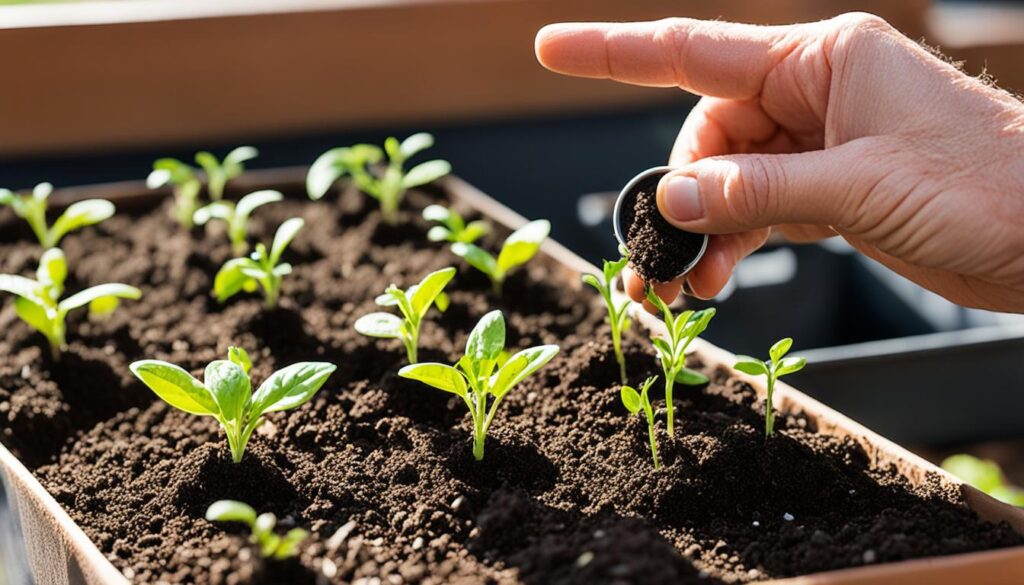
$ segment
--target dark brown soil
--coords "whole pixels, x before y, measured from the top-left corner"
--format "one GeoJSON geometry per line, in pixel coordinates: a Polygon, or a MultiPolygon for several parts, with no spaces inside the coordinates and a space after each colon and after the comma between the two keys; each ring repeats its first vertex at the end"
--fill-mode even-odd
{"type": "Polygon", "coordinates": [[[661,214],[657,206],[656,193],[662,174],[655,174],[638,183],[634,188],[635,200],[634,206],[623,205],[621,224],[626,227],[627,248],[630,253],[630,266],[644,281],[662,283],[671,281],[685,273],[701,252],[705,236],[681,230],[668,222],[661,214]]]}
{"type": "MultiPolygon", "coordinates": [[[[618,399],[617,375],[599,298],[565,282],[557,265],[538,261],[510,277],[501,300],[489,296],[489,282],[441,247],[427,244],[418,211],[437,195],[411,193],[401,229],[384,226],[369,199],[348,191],[337,201],[290,200],[256,211],[252,232],[266,240],[287,216],[300,215],[308,222],[285,259],[295,265],[279,309],[265,313],[258,298],[243,295],[221,306],[208,297],[213,273],[230,252],[223,233],[180,233],[163,209],[119,217],[65,239],[73,270],[69,290],[107,280],[140,285],[146,295],[98,324],[74,316],[69,330],[70,349],[56,365],[40,350],[41,338],[18,321],[6,300],[0,313],[0,426],[3,442],[20,456],[109,558],[135,582],[244,583],[346,582],[378,576],[382,583],[733,583],[903,559],[1022,544],[1008,527],[982,523],[964,506],[957,491],[934,478],[914,487],[891,466],[874,464],[856,443],[819,433],[804,417],[781,414],[777,437],[765,443],[761,404],[750,387],[695,361],[713,380],[709,386],[678,391],[679,426],[674,439],[657,425],[664,468],[653,471],[643,421],[627,416],[618,399]],[[511,347],[557,342],[563,349],[555,360],[507,397],[491,432],[482,464],[471,457],[468,415],[456,398],[395,376],[405,356],[399,342],[368,339],[351,329],[356,317],[375,309],[372,298],[392,281],[404,287],[446,264],[461,269],[451,286],[452,308],[423,324],[422,359],[455,361],[475,320],[494,307],[505,310],[511,347]],[[126,364],[143,357],[170,360],[199,374],[207,362],[224,354],[229,344],[241,344],[253,354],[256,382],[283,365],[309,359],[332,361],[339,369],[311,402],[295,411],[273,414],[254,437],[241,464],[233,464],[216,422],[169,409],[129,375],[126,364]],[[203,515],[211,501],[236,498],[278,515],[280,530],[300,525],[313,533],[295,564],[263,563],[235,525],[205,522],[203,515]]],[[[30,274],[40,253],[16,222],[0,214],[0,271],[30,274]]],[[[653,352],[633,328],[624,341],[633,380],[656,373],[653,352]]],[[[506,234],[500,230],[483,243],[490,248],[506,234]]]]}

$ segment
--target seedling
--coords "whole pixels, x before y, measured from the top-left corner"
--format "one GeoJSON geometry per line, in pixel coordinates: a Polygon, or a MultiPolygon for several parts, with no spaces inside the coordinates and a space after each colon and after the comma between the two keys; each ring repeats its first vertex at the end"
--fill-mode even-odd
{"type": "Polygon", "coordinates": [[[432,305],[436,305],[442,312],[448,307],[448,298],[442,291],[456,273],[456,268],[450,267],[429,274],[419,283],[404,291],[393,284],[374,300],[378,305],[386,307],[397,306],[402,316],[401,318],[389,313],[380,312],[370,313],[359,318],[354,326],[359,333],[372,337],[401,339],[405,346],[410,364],[415,364],[417,360],[418,339],[422,321],[432,305]]]}
{"type": "Polygon", "coordinates": [[[598,275],[586,274],[582,278],[585,283],[593,287],[603,296],[608,312],[608,320],[610,325],[614,352],[620,369],[621,384],[627,384],[626,364],[621,345],[622,332],[627,329],[630,323],[627,310],[631,302],[627,299],[616,305],[612,294],[614,282],[628,262],[628,258],[624,257],[617,261],[603,260],[603,281],[599,280],[598,275]]]}
{"type": "Polygon", "coordinates": [[[405,366],[399,372],[400,376],[422,382],[432,387],[459,395],[469,409],[473,422],[473,454],[476,460],[483,460],[486,435],[502,400],[516,385],[550,361],[559,351],[558,346],[552,345],[537,346],[517,352],[499,366],[505,343],[505,323],[502,313],[496,310],[484,315],[469,335],[464,356],[458,361],[454,367],[439,363],[422,363],[405,366]],[[491,399],[488,408],[488,395],[491,399]]]}
{"type": "Polygon", "coordinates": [[[647,292],[647,299],[661,311],[666,331],[666,338],[652,338],[652,342],[660,359],[665,376],[665,396],[667,411],[667,431],[670,436],[674,436],[674,414],[673,389],[676,382],[686,385],[700,385],[708,382],[708,378],[702,374],[686,367],[686,350],[695,338],[705,331],[717,311],[713,308],[696,311],[688,310],[674,316],[668,305],[649,288],[647,292]]]}
{"type": "Polygon", "coordinates": [[[245,169],[244,163],[258,156],[258,150],[251,146],[240,146],[229,152],[222,161],[218,161],[213,154],[203,151],[196,154],[195,160],[205,172],[207,179],[207,190],[209,197],[212,201],[219,201],[223,199],[224,191],[228,182],[242,174],[245,169]]]}
{"type": "Polygon", "coordinates": [[[161,158],[154,162],[153,169],[148,176],[146,182],[147,187],[151,189],[157,189],[169,184],[173,186],[174,202],[173,216],[184,229],[190,229],[194,226],[193,216],[198,206],[200,192],[202,184],[194,168],[178,159],[170,158],[161,158]]]}
{"type": "Polygon", "coordinates": [[[87,226],[96,224],[114,215],[115,207],[111,202],[99,199],[84,200],[73,203],[57,218],[52,227],[47,226],[46,215],[49,197],[54,189],[51,183],[40,183],[28,194],[18,194],[6,189],[0,189],[0,205],[9,205],[17,216],[27,221],[42,247],[47,249],[55,247],[67,233],[87,226]]]}
{"type": "Polygon", "coordinates": [[[292,409],[304,404],[321,388],[337,366],[322,362],[303,362],[291,365],[275,372],[253,393],[249,373],[252,363],[245,349],[230,347],[227,360],[217,360],[206,366],[203,383],[178,366],[158,360],[145,360],[133,362],[130,366],[131,371],[160,398],[171,406],[190,414],[215,417],[225,431],[234,463],[240,462],[252,433],[264,420],[264,414],[292,409]]]}
{"type": "Polygon", "coordinates": [[[527,262],[535,256],[541,244],[550,233],[550,223],[546,220],[536,220],[526,224],[510,234],[503,244],[497,259],[489,253],[474,244],[461,242],[453,243],[451,247],[452,252],[465,259],[468,263],[488,276],[492,283],[494,294],[500,295],[504,282],[511,271],[527,262]]]}
{"type": "Polygon", "coordinates": [[[641,387],[641,391],[637,392],[633,387],[626,385],[622,386],[620,393],[622,403],[632,415],[636,415],[643,411],[647,421],[650,447],[654,463],[654,469],[659,469],[660,465],[657,448],[655,429],[655,422],[653,409],[651,405],[648,393],[650,386],[657,380],[657,376],[646,378],[641,387]]]}
{"type": "Polygon", "coordinates": [[[223,220],[227,225],[228,234],[234,253],[239,255],[244,254],[248,251],[249,247],[247,240],[247,223],[250,216],[255,209],[264,205],[283,200],[283,195],[277,190],[261,190],[246,195],[239,200],[237,204],[227,200],[215,201],[197,210],[194,214],[194,223],[200,225],[204,225],[212,219],[223,220]]]}
{"type": "Polygon", "coordinates": [[[958,454],[947,458],[941,463],[942,468],[956,476],[964,482],[1005,503],[1024,508],[1024,489],[1013,485],[1008,482],[1001,468],[996,462],[986,459],[982,459],[966,454],[958,454]]]}
{"type": "Polygon", "coordinates": [[[773,345],[770,349],[770,360],[766,362],[747,356],[737,356],[737,362],[733,367],[744,373],[755,376],[764,375],[767,379],[765,430],[766,439],[774,434],[774,419],[773,394],[776,381],[783,376],[799,371],[806,365],[806,359],[801,357],[785,357],[794,342],[791,338],[784,338],[773,345]]]}
{"type": "Polygon", "coordinates": [[[104,284],[89,288],[61,300],[68,271],[66,257],[59,248],[51,248],[42,255],[35,280],[23,276],[0,274],[0,290],[15,295],[15,312],[26,324],[43,334],[49,342],[53,359],[59,360],[61,351],[66,348],[66,316],[72,310],[88,305],[90,317],[96,318],[108,314],[117,308],[119,298],[137,299],[142,296],[138,288],[122,284],[104,284]]]}
{"type": "Polygon", "coordinates": [[[425,220],[437,222],[441,225],[432,226],[427,235],[428,240],[435,242],[445,241],[453,243],[460,242],[469,244],[474,242],[481,237],[487,234],[490,230],[489,224],[482,220],[477,220],[466,223],[463,217],[457,211],[440,205],[434,204],[425,208],[422,214],[425,220]]]}
{"type": "Polygon", "coordinates": [[[258,243],[254,252],[248,257],[241,257],[228,260],[216,274],[214,284],[214,294],[219,302],[224,302],[241,291],[254,292],[260,287],[263,291],[266,308],[275,308],[279,297],[282,278],[293,270],[289,263],[279,263],[281,256],[304,224],[304,220],[300,218],[287,219],[278,229],[269,250],[263,243],[258,243]]]}
{"type": "Polygon", "coordinates": [[[239,522],[248,526],[251,532],[250,541],[260,547],[262,557],[277,560],[283,560],[299,555],[299,546],[310,534],[302,528],[293,528],[283,535],[279,535],[274,532],[277,520],[275,515],[271,513],[265,513],[258,515],[252,507],[245,503],[233,500],[219,500],[209,506],[205,516],[207,521],[228,522],[239,522]]]}
{"type": "Polygon", "coordinates": [[[437,159],[422,163],[406,171],[403,166],[414,155],[434,145],[433,136],[427,133],[417,133],[400,142],[395,136],[387,138],[382,149],[375,145],[365,144],[331,149],[320,156],[312,165],[307,176],[307,191],[311,199],[317,200],[323,197],[336,180],[347,174],[359,189],[379,201],[383,218],[388,223],[394,225],[397,221],[397,211],[402,198],[408,189],[424,185],[451,173],[451,165],[446,161],[437,159]],[[376,170],[386,155],[388,159],[387,165],[381,172],[376,170]]]}

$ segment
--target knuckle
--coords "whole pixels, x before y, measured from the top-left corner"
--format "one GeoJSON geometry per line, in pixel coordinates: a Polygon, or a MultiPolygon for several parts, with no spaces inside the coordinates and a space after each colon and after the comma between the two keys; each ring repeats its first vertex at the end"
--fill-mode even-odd
{"type": "Polygon", "coordinates": [[[754,156],[745,158],[729,170],[725,179],[724,190],[727,210],[732,220],[741,225],[746,225],[768,218],[776,217],[779,206],[777,194],[785,181],[783,167],[773,157],[763,156],[754,156]]]}
{"type": "Polygon", "coordinates": [[[836,16],[832,21],[838,32],[852,39],[877,38],[894,30],[886,20],[874,14],[863,12],[852,12],[836,16]]]}
{"type": "Polygon", "coordinates": [[[671,17],[658,21],[653,35],[653,39],[661,49],[672,67],[676,83],[680,86],[685,85],[685,81],[682,64],[685,60],[691,37],[695,28],[701,25],[698,21],[680,17],[671,17]]]}

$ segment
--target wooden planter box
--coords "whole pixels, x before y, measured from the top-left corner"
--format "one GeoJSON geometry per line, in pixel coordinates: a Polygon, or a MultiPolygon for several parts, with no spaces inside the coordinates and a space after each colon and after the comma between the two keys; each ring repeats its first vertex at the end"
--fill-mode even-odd
{"type": "MultiPolygon", "coordinates": [[[[4,480],[20,516],[29,566],[37,583],[49,585],[112,585],[128,583],[23,464],[0,444],[0,479],[4,480]]],[[[848,569],[768,582],[776,585],[929,583],[934,584],[1019,584],[1024,573],[1024,545],[1012,548],[848,569]]],[[[775,396],[777,409],[803,413],[817,425],[819,432],[853,438],[861,444],[874,463],[894,464],[914,483],[922,482],[927,474],[935,474],[959,486],[968,504],[983,520],[1008,522],[1018,533],[1024,533],[1024,511],[1001,503],[958,481],[937,467],[785,384],[779,384],[775,396]]],[[[444,186],[452,197],[473,207],[495,222],[510,228],[522,224],[525,219],[459,179],[451,177],[444,180],[444,186]]],[[[133,182],[65,190],[54,197],[62,201],[101,194],[128,208],[133,201],[143,201],[158,196],[147,192],[141,184],[133,182]]],[[[567,286],[580,287],[580,272],[597,271],[594,267],[556,242],[548,240],[542,249],[549,259],[561,265],[567,286]]],[[[236,182],[239,187],[269,187],[299,184],[306,169],[282,169],[267,171],[252,171],[236,182]]],[[[730,367],[734,362],[734,355],[698,339],[695,349],[706,365],[730,367]]],[[[763,395],[763,380],[737,374],[763,395]]],[[[636,316],[647,327],[657,327],[659,323],[640,310],[636,316]]]]}

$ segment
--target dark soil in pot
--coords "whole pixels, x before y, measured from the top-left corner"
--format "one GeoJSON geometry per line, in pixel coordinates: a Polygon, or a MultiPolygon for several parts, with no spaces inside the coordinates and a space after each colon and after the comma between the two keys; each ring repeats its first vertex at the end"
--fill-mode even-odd
{"type": "Polygon", "coordinates": [[[663,174],[655,174],[638,182],[631,191],[635,198],[632,205],[623,205],[621,212],[621,225],[626,228],[626,242],[630,257],[630,266],[645,282],[663,283],[670,282],[688,270],[703,251],[705,235],[680,230],[668,222],[662,215],[657,204],[657,187],[663,174]]]}
{"type": "MultiPolygon", "coordinates": [[[[180,233],[162,208],[119,217],[65,240],[73,272],[69,290],[107,280],[139,285],[146,295],[99,324],[73,319],[69,332],[71,347],[59,365],[41,358],[40,338],[17,320],[8,301],[0,311],[0,405],[2,436],[110,559],[136,582],[253,583],[349,582],[362,577],[380,577],[382,583],[686,583],[743,582],[873,563],[1022,544],[1010,528],[983,523],[961,502],[958,491],[935,478],[915,487],[893,467],[873,465],[856,442],[818,433],[807,418],[782,414],[777,438],[764,442],[762,406],[749,386],[693,362],[713,379],[707,387],[678,390],[679,427],[673,439],[658,425],[664,468],[653,471],[643,421],[627,417],[618,397],[617,374],[598,297],[567,282],[561,268],[544,260],[509,278],[502,300],[489,296],[489,283],[439,246],[427,243],[419,210],[439,194],[410,193],[403,230],[381,224],[369,198],[348,191],[338,202],[285,201],[256,211],[252,233],[266,240],[286,217],[300,214],[308,222],[285,259],[295,264],[278,310],[263,312],[259,298],[242,296],[220,306],[208,296],[213,274],[230,252],[222,233],[180,233]],[[351,328],[357,317],[376,308],[372,300],[390,281],[406,287],[430,271],[453,263],[461,269],[451,286],[452,308],[427,320],[421,341],[422,360],[455,361],[471,326],[492,307],[505,310],[511,347],[557,342],[563,348],[558,358],[506,397],[480,463],[471,456],[468,417],[457,398],[395,376],[405,357],[399,342],[366,339],[351,328]],[[339,368],[314,400],[295,411],[274,414],[256,434],[241,464],[232,464],[216,422],[169,409],[129,375],[126,364],[143,357],[170,360],[198,374],[208,361],[223,356],[230,343],[249,349],[257,382],[282,365],[309,359],[332,361],[339,368]],[[260,562],[236,526],[204,521],[205,507],[222,498],[237,498],[278,516],[281,529],[302,525],[313,533],[298,563],[278,567],[260,562]]],[[[6,216],[0,216],[0,271],[30,274],[40,253],[6,216]]],[[[631,329],[626,340],[630,375],[636,381],[658,372],[651,348],[631,329]]],[[[492,249],[505,233],[497,233],[484,243],[492,249]]]]}

